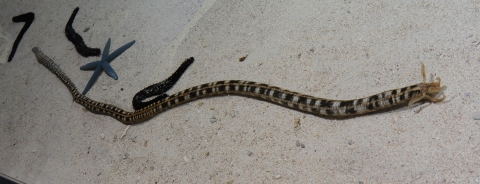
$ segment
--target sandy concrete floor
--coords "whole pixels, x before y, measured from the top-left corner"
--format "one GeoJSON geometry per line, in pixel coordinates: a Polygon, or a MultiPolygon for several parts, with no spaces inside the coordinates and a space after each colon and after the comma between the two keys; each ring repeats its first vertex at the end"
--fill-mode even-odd
{"type": "MultiPolygon", "coordinates": [[[[28,183],[323,183],[480,183],[480,124],[472,118],[479,115],[480,26],[480,3],[475,1],[440,3],[436,1],[296,1],[249,1],[233,0],[120,2],[100,1],[78,3],[74,1],[12,2],[2,0],[1,23],[2,34],[13,41],[24,23],[11,23],[11,17],[30,11],[36,13],[36,19],[24,37],[12,62],[0,65],[0,117],[0,166],[0,172],[28,183]],[[193,56],[196,60],[170,93],[196,85],[219,80],[236,79],[262,82],[314,96],[335,99],[354,99],[421,82],[420,66],[423,61],[427,67],[428,78],[441,77],[447,99],[439,104],[421,103],[411,108],[405,107],[386,112],[346,119],[326,119],[249,98],[229,96],[199,100],[165,112],[146,122],[129,128],[111,117],[93,114],[74,102],[66,87],[49,71],[36,61],[31,49],[36,46],[58,63],[80,89],[84,88],[92,73],[78,70],[80,66],[99,58],[82,58],[63,34],[63,29],[72,11],[78,5],[80,9],[73,26],[83,37],[88,46],[102,48],[108,38],[112,38],[112,50],[132,40],[138,41],[112,64],[119,76],[117,82],[103,73],[87,97],[131,110],[131,99],[136,92],[169,76],[185,58],[193,56]],[[247,55],[246,61],[239,62],[238,58],[247,55]]],[[[9,52],[11,47],[5,40],[1,46],[9,52]]]]}

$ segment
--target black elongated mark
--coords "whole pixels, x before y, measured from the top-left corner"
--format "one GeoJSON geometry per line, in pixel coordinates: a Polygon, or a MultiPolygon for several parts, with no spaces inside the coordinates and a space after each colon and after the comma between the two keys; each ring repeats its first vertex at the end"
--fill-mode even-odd
{"type": "Polygon", "coordinates": [[[33,22],[35,15],[34,17],[34,13],[30,12],[28,13],[13,17],[12,20],[12,21],[16,23],[21,22],[25,22],[25,24],[21,30],[14,43],[10,54],[8,58],[8,62],[11,62],[14,56],[18,46],[21,40],[28,29],[33,22]]]}
{"type": "Polygon", "coordinates": [[[86,46],[84,42],[82,37],[77,33],[74,30],[72,25],[76,15],[79,10],[78,6],[73,12],[69,20],[66,25],[65,30],[65,34],[69,41],[70,41],[74,44],[76,49],[79,54],[85,57],[94,56],[99,56],[101,52],[99,48],[90,48],[86,46]]]}
{"type": "Polygon", "coordinates": [[[164,99],[169,96],[166,93],[180,78],[190,65],[194,62],[194,57],[189,57],[191,58],[186,59],[181,65],[170,77],[165,80],[155,84],[151,85],[140,91],[136,94],[135,95],[132,101],[132,106],[137,110],[145,107],[157,101],[164,99]],[[158,96],[153,99],[145,102],[143,100],[154,96],[158,96]]]}

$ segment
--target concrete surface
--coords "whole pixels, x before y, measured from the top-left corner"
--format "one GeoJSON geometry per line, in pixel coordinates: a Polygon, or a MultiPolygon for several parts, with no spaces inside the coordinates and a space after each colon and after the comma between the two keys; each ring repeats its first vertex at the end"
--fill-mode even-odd
{"type": "Polygon", "coordinates": [[[25,35],[12,62],[0,65],[0,118],[0,172],[28,183],[480,183],[480,124],[473,118],[479,115],[479,90],[480,1],[441,2],[433,1],[283,1],[248,1],[234,0],[117,2],[109,1],[87,1],[81,4],[74,1],[13,2],[1,0],[2,7],[0,12],[2,35],[14,40],[23,24],[11,22],[11,17],[31,11],[36,14],[36,19],[25,35]],[[86,96],[132,111],[131,99],[136,92],[169,76],[186,57],[194,56],[196,60],[170,93],[203,83],[219,80],[236,79],[262,82],[314,96],[335,99],[350,99],[364,97],[387,90],[422,82],[420,70],[421,62],[425,63],[429,77],[441,77],[447,99],[439,104],[421,103],[411,108],[405,107],[391,111],[346,119],[325,119],[253,99],[233,96],[217,97],[196,101],[168,111],[144,123],[129,128],[110,117],[90,113],[74,102],[66,87],[50,72],[35,60],[31,48],[37,46],[57,63],[81,90],[93,73],[80,71],[79,67],[98,58],[82,58],[62,32],[72,11],[78,5],[80,9],[73,26],[83,37],[88,46],[102,48],[108,38],[112,38],[112,50],[132,40],[138,41],[112,64],[119,76],[117,82],[103,74],[86,96]],[[245,61],[239,63],[238,58],[249,54],[245,61]]]}

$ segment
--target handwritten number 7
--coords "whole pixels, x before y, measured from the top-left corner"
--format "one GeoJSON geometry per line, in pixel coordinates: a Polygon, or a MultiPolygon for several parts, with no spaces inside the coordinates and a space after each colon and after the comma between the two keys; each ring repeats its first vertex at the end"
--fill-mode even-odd
{"type": "Polygon", "coordinates": [[[23,36],[28,29],[32,23],[34,19],[34,13],[30,12],[28,13],[13,17],[12,20],[12,21],[16,23],[21,22],[25,22],[25,24],[23,28],[22,28],[13,45],[13,47],[10,54],[8,58],[8,62],[10,62],[13,58],[14,56],[21,39],[23,38],[23,36]]]}

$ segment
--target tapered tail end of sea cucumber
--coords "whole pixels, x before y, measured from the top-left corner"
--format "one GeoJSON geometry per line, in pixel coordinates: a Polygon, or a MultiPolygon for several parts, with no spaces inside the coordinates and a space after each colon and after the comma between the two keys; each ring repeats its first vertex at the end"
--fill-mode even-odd
{"type": "Polygon", "coordinates": [[[39,52],[39,48],[37,47],[33,47],[32,50],[32,52],[37,53],[39,52]]]}
{"type": "Polygon", "coordinates": [[[34,47],[33,46],[32,51],[35,55],[36,58],[39,63],[43,63],[44,62],[40,53],[41,53],[40,49],[38,47],[34,47]]]}

